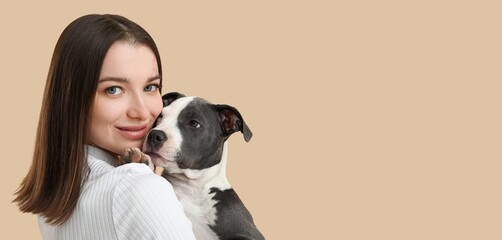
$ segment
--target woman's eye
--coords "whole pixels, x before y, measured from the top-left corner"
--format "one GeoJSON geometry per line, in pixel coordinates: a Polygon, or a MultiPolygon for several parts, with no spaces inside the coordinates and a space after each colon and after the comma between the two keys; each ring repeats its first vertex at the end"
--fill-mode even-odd
{"type": "Polygon", "coordinates": [[[124,92],[122,90],[120,87],[116,86],[113,86],[108,88],[107,87],[106,91],[108,94],[113,95],[118,95],[124,92]]]}
{"type": "Polygon", "coordinates": [[[203,127],[197,122],[198,121],[192,120],[187,124],[191,127],[195,128],[199,128],[203,127]]]}
{"type": "Polygon", "coordinates": [[[159,89],[160,87],[160,86],[156,84],[152,84],[147,86],[146,86],[144,90],[147,92],[153,92],[159,89]]]}

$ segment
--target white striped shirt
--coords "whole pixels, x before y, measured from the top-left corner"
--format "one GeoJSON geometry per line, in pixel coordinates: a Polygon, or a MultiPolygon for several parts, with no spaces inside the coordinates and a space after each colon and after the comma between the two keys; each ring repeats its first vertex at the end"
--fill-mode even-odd
{"type": "Polygon", "coordinates": [[[44,240],[125,240],[158,239],[162,240],[173,239],[179,240],[188,239],[195,239],[190,221],[185,215],[181,204],[177,198],[170,183],[163,178],[153,173],[147,165],[136,163],[127,164],[116,167],[114,158],[105,152],[95,147],[87,146],[87,156],[90,172],[88,178],[84,183],[82,191],[76,207],[69,220],[61,225],[51,225],[46,223],[43,217],[38,218],[40,231],[44,240]]]}

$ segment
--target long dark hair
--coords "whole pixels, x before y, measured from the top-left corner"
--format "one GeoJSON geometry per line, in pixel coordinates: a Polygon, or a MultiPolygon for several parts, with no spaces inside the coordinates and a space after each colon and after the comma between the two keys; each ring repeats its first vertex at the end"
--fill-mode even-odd
{"type": "Polygon", "coordinates": [[[81,186],[88,173],[88,169],[85,153],[85,145],[88,140],[87,132],[88,118],[96,91],[100,72],[106,54],[111,45],[117,41],[126,41],[131,43],[144,45],[150,48],[156,56],[160,77],[162,73],[160,56],[155,43],[149,34],[139,25],[121,16],[105,14],[105,15],[92,14],[83,16],[70,23],[62,33],[55,47],[46,83],[40,115],[32,163],[31,168],[16,192],[14,200],[22,212],[29,212],[42,215],[50,224],[61,224],[67,221],[75,208],[81,192],[81,186]]]}

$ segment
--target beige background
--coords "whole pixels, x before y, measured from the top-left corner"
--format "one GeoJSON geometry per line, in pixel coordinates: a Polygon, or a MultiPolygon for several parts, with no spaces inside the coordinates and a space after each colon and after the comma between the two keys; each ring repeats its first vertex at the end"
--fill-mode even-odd
{"type": "Polygon", "coordinates": [[[502,135],[501,122],[502,6],[491,1],[440,1],[343,1],[240,1],[171,1],[160,4],[148,1],[89,1],[85,3],[4,1],[0,4],[1,130],[1,147],[3,163],[1,168],[0,239],[40,239],[34,215],[20,213],[10,201],[14,192],[29,168],[43,89],[53,48],[60,33],[69,22],[86,13],[117,13],[136,21],[150,32],[160,48],[165,72],[165,91],[180,91],[188,95],[198,95],[217,103],[225,103],[238,107],[254,134],[252,141],[246,144],[239,135],[231,137],[228,178],[254,216],[257,225],[268,239],[502,239],[501,151],[502,135]]]}

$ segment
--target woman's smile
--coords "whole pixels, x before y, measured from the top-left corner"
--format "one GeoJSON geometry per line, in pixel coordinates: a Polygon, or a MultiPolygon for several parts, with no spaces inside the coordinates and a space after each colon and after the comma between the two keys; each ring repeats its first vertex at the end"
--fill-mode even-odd
{"type": "Polygon", "coordinates": [[[148,131],[147,125],[145,123],[144,125],[140,125],[136,126],[132,125],[128,126],[117,126],[116,129],[118,129],[121,134],[128,138],[136,140],[139,139],[143,139],[147,133],[148,131]]]}

